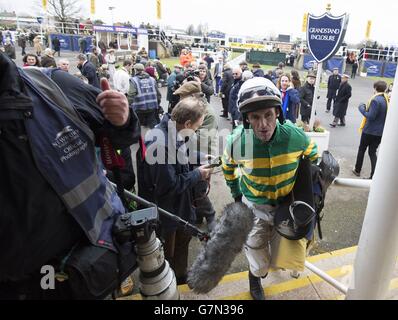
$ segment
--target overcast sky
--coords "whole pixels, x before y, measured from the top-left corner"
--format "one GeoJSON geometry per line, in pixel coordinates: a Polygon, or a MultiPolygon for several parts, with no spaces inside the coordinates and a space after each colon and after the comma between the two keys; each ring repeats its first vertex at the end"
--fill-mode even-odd
{"type": "MultiPolygon", "coordinates": [[[[372,20],[371,38],[385,44],[398,44],[398,0],[384,0],[376,3],[362,0],[332,0],[328,1],[316,0],[285,0],[281,1],[253,0],[162,0],[162,24],[184,29],[190,24],[208,24],[209,30],[213,29],[236,35],[247,35],[269,37],[270,35],[289,34],[295,37],[305,35],[301,32],[303,15],[306,11],[316,15],[324,14],[327,2],[332,4],[332,14],[339,15],[346,13],[350,13],[350,19],[345,40],[349,43],[356,43],[364,39],[367,21],[372,20]]],[[[112,17],[108,8],[114,5],[113,16],[115,22],[130,20],[135,26],[142,22],[148,22],[157,23],[156,16],[156,0],[96,0],[96,13],[93,18],[99,18],[108,23],[112,23],[112,17]]],[[[18,12],[31,12],[32,3],[42,0],[0,0],[0,9],[14,10],[18,12]]],[[[89,15],[89,8],[90,0],[80,0],[84,11],[89,15]]]]}

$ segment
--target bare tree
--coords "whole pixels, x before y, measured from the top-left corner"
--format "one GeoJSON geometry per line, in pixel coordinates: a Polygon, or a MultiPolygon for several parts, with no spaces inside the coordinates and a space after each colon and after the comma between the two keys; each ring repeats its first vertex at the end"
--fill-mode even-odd
{"type": "Polygon", "coordinates": [[[48,0],[48,10],[50,14],[54,16],[61,22],[66,22],[80,13],[81,13],[82,9],[80,4],[80,0],[48,0]]]}
{"type": "Polygon", "coordinates": [[[188,26],[186,31],[188,35],[194,35],[195,29],[194,31],[194,27],[192,24],[188,26]]]}
{"type": "MultiPolygon", "coordinates": [[[[48,0],[47,6],[47,10],[49,15],[54,17],[58,22],[62,23],[62,32],[66,31],[65,23],[74,21],[78,17],[82,16],[84,10],[81,6],[81,0],[48,0]]],[[[36,10],[42,10],[42,1],[38,0],[36,6],[36,10]]]]}

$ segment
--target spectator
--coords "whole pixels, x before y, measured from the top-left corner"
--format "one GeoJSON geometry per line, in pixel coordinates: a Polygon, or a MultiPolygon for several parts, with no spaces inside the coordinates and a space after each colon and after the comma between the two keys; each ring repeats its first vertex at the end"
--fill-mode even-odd
{"type": "Polygon", "coordinates": [[[158,110],[161,99],[161,95],[156,84],[156,81],[144,71],[144,65],[140,64],[134,64],[135,76],[130,79],[130,85],[128,95],[128,99],[131,106],[132,106],[138,117],[141,125],[151,129],[159,122],[158,115],[158,110]]]}
{"type": "Polygon", "coordinates": [[[329,76],[327,88],[328,88],[327,97],[327,103],[326,112],[329,113],[331,109],[331,105],[333,100],[333,105],[335,103],[337,91],[338,90],[341,83],[341,76],[339,75],[339,71],[338,67],[333,69],[333,74],[329,76]]]}
{"type": "Polygon", "coordinates": [[[18,38],[18,43],[22,50],[21,55],[24,56],[26,55],[26,51],[25,53],[27,39],[25,35],[26,34],[20,34],[18,38]]]}
{"type": "Polygon", "coordinates": [[[355,79],[357,73],[358,67],[358,61],[359,60],[355,59],[353,65],[352,64],[352,69],[351,78],[354,79],[355,79]]]}
{"type": "Polygon", "coordinates": [[[248,63],[244,60],[240,62],[239,65],[242,71],[242,73],[247,70],[249,70],[248,65],[248,63]]]}
{"type": "Polygon", "coordinates": [[[36,55],[40,57],[41,56],[42,48],[41,40],[40,36],[35,36],[34,40],[33,38],[35,53],[36,51],[36,55]]]}
{"type": "Polygon", "coordinates": [[[59,39],[56,35],[52,41],[53,48],[56,53],[58,53],[58,57],[60,57],[61,44],[59,39]]]}
{"type": "Polygon", "coordinates": [[[4,49],[5,54],[11,59],[16,59],[16,54],[14,45],[13,45],[9,39],[8,38],[5,42],[4,49]]]}
{"type": "Polygon", "coordinates": [[[113,85],[113,78],[116,71],[115,65],[116,63],[115,49],[110,49],[108,54],[105,55],[105,60],[108,67],[108,71],[110,76],[110,80],[113,85]]]}
{"type": "Polygon", "coordinates": [[[230,92],[234,82],[234,79],[232,74],[232,70],[228,64],[227,63],[224,67],[222,80],[222,84],[220,90],[222,101],[223,112],[220,116],[224,118],[228,118],[228,108],[229,98],[230,92]]]}
{"type": "Polygon", "coordinates": [[[56,62],[53,56],[53,50],[49,48],[46,48],[44,51],[43,56],[41,60],[41,63],[42,67],[48,68],[51,67],[57,67],[56,62]]]}
{"type": "Polygon", "coordinates": [[[24,67],[31,66],[41,67],[40,61],[37,55],[29,53],[23,57],[23,61],[24,65],[23,65],[24,67]]]}
{"type": "Polygon", "coordinates": [[[301,86],[301,83],[300,76],[297,70],[291,70],[291,78],[293,85],[296,90],[300,90],[301,86]]]}
{"type": "Polygon", "coordinates": [[[232,75],[234,79],[234,82],[230,92],[228,104],[228,111],[231,115],[232,121],[232,127],[235,128],[235,121],[239,121],[240,119],[240,115],[237,106],[238,93],[240,89],[240,88],[244,81],[242,81],[242,71],[240,67],[234,67],[232,71],[232,75]]]}
{"type": "Polygon", "coordinates": [[[254,77],[264,77],[264,72],[261,68],[261,65],[257,63],[253,64],[252,68],[252,72],[254,77]]]}
{"type": "Polygon", "coordinates": [[[77,56],[78,62],[78,66],[77,66],[83,76],[87,78],[89,84],[94,86],[95,87],[100,88],[99,79],[97,75],[97,71],[95,66],[89,61],[87,61],[87,58],[85,54],[80,54],[77,56]]]}
{"type": "Polygon", "coordinates": [[[201,85],[201,91],[205,96],[208,103],[210,103],[211,96],[214,94],[213,82],[211,78],[208,77],[208,71],[206,65],[201,65],[198,67],[199,73],[199,77],[201,85]]]}
{"type": "Polygon", "coordinates": [[[211,57],[209,53],[206,53],[204,58],[202,59],[207,63],[207,67],[209,71],[211,68],[211,64],[214,63],[214,59],[211,57]]]}
{"type": "Polygon", "coordinates": [[[334,119],[330,126],[334,128],[338,125],[341,126],[346,126],[345,117],[349,102],[349,100],[352,94],[352,89],[349,83],[348,82],[349,76],[345,74],[342,77],[341,83],[338,92],[334,106],[333,111],[334,119]]]}
{"type": "Polygon", "coordinates": [[[215,82],[215,95],[217,95],[219,94],[221,78],[222,78],[222,74],[224,67],[224,65],[222,57],[218,57],[218,61],[215,66],[213,78],[215,82]]]}
{"type": "Polygon", "coordinates": [[[378,81],[374,83],[375,95],[371,97],[367,105],[361,104],[358,109],[364,117],[360,127],[362,132],[355,166],[353,172],[356,176],[360,176],[361,171],[366,150],[368,147],[371,164],[371,171],[369,179],[372,179],[375,171],[377,161],[377,157],[376,153],[382,139],[389,101],[387,94],[385,92],[387,88],[387,83],[383,81],[378,81]]]}
{"type": "Polygon", "coordinates": [[[177,75],[182,74],[183,68],[182,66],[177,64],[178,65],[174,65],[174,70],[168,78],[167,83],[167,100],[169,103],[170,104],[173,99],[173,90],[175,86],[175,83],[177,75]]]}
{"type": "Polygon", "coordinates": [[[277,88],[281,91],[282,105],[282,110],[284,118],[291,121],[292,123],[296,123],[296,119],[298,116],[300,101],[300,96],[298,91],[294,87],[289,74],[283,74],[279,79],[277,83],[277,88]]]}
{"type": "Polygon", "coordinates": [[[309,123],[311,114],[313,101],[314,97],[314,86],[316,78],[316,77],[315,73],[311,72],[307,74],[307,80],[305,84],[300,88],[300,101],[301,103],[300,108],[300,112],[302,121],[308,124],[309,123]]]}
{"type": "Polygon", "coordinates": [[[66,72],[69,72],[69,68],[70,64],[69,60],[65,59],[60,59],[58,63],[58,67],[62,70],[66,72]]]}
{"type": "Polygon", "coordinates": [[[113,84],[114,84],[114,89],[120,92],[121,92],[127,96],[129,90],[130,80],[130,76],[132,65],[132,64],[131,60],[125,60],[122,67],[121,67],[115,72],[113,84]]]}

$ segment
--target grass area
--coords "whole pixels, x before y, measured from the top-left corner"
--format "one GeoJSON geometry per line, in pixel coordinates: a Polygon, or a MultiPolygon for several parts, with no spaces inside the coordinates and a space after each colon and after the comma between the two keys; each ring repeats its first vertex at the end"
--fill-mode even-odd
{"type": "Polygon", "coordinates": [[[172,70],[174,70],[174,65],[179,64],[179,58],[177,57],[173,57],[171,58],[167,58],[161,59],[161,61],[162,63],[167,65],[167,67],[168,67],[172,70]]]}
{"type": "Polygon", "coordinates": [[[231,56],[231,60],[232,60],[239,56],[243,54],[243,52],[235,52],[233,51],[231,56]]]}
{"type": "Polygon", "coordinates": [[[388,85],[392,83],[393,83],[394,79],[394,78],[377,77],[365,77],[365,79],[368,79],[372,81],[372,82],[381,81],[379,80],[385,81],[388,85]]]}

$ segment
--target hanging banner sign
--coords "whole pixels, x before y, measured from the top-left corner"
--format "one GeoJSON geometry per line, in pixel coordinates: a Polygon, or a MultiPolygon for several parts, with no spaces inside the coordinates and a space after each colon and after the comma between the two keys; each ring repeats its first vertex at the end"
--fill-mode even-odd
{"type": "Polygon", "coordinates": [[[307,45],[311,54],[318,63],[325,61],[334,55],[340,47],[344,39],[348,22],[348,15],[346,14],[337,17],[333,16],[329,13],[326,13],[321,16],[308,15],[307,32],[307,45]]]}

